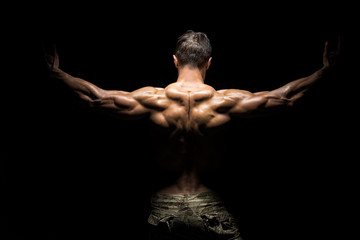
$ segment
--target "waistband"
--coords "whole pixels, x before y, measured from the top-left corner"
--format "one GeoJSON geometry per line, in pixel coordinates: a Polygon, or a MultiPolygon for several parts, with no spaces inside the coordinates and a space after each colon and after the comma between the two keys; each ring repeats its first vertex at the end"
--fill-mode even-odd
{"type": "Polygon", "coordinates": [[[153,194],[151,198],[151,202],[152,206],[164,206],[165,203],[168,208],[173,207],[178,207],[180,203],[181,204],[186,204],[189,206],[194,205],[198,206],[203,204],[204,205],[208,205],[210,204],[215,205],[223,202],[221,198],[217,193],[213,192],[199,192],[201,193],[187,194],[171,194],[157,193],[153,194]]]}

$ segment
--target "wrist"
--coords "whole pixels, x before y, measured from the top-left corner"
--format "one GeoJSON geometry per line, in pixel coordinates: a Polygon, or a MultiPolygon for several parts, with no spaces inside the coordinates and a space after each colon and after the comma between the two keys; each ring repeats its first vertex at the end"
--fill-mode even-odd
{"type": "Polygon", "coordinates": [[[325,65],[317,72],[321,75],[327,75],[330,71],[330,67],[329,66],[325,66],[325,65]]]}
{"type": "Polygon", "coordinates": [[[50,68],[49,71],[51,77],[56,78],[62,78],[60,77],[64,76],[65,73],[60,69],[58,68],[50,68]]]}

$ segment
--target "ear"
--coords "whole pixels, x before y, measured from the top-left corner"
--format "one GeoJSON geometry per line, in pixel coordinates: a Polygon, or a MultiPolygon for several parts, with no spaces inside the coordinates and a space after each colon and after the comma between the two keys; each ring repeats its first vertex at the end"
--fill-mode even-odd
{"type": "Polygon", "coordinates": [[[206,70],[208,70],[211,64],[212,57],[210,57],[208,61],[206,66],[206,70]]]}
{"type": "Polygon", "coordinates": [[[178,60],[176,56],[174,55],[173,54],[174,64],[177,69],[178,67],[178,60]]]}

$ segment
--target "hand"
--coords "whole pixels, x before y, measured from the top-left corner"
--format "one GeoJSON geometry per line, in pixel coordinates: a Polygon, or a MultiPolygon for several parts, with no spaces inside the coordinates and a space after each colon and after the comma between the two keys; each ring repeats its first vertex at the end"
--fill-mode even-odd
{"type": "Polygon", "coordinates": [[[47,68],[51,71],[58,71],[59,69],[59,58],[57,53],[56,46],[55,44],[46,44],[48,45],[43,45],[44,56],[47,68]]]}
{"type": "Polygon", "coordinates": [[[325,68],[331,69],[335,67],[336,65],[341,52],[342,44],[342,36],[338,36],[337,42],[336,49],[329,50],[334,46],[331,45],[335,45],[335,43],[331,43],[328,41],[325,42],[325,47],[323,55],[323,64],[325,68]]]}

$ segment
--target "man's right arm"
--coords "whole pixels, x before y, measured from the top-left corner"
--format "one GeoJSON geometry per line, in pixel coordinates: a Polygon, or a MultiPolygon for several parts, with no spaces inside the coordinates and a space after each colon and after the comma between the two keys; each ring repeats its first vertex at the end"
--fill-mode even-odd
{"type": "Polygon", "coordinates": [[[105,90],[83,79],[70,75],[59,68],[59,58],[56,49],[54,45],[44,49],[45,59],[50,77],[60,81],[66,85],[76,96],[82,106],[96,110],[122,118],[136,118],[144,116],[148,114],[150,110],[141,104],[134,98],[132,93],[123,91],[113,90],[105,90]]]}

